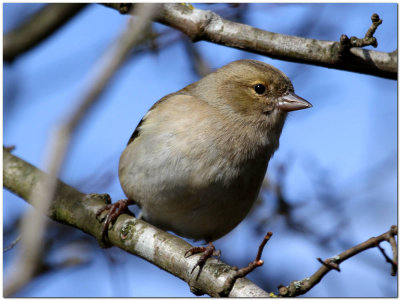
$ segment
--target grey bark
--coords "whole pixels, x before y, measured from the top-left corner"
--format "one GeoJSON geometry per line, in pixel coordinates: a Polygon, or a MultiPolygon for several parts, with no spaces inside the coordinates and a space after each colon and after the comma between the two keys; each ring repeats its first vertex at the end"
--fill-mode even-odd
{"type": "MultiPolygon", "coordinates": [[[[112,246],[118,247],[132,254],[139,256],[187,282],[193,292],[199,295],[205,293],[211,296],[249,297],[268,297],[269,294],[246,278],[238,278],[232,286],[226,284],[229,278],[235,275],[233,268],[216,259],[209,259],[199,274],[197,267],[191,275],[191,271],[200,256],[196,255],[184,259],[184,253],[193,246],[177,237],[163,231],[145,222],[128,215],[121,215],[109,232],[109,241],[112,246]]],[[[96,218],[96,212],[111,200],[107,194],[84,194],[57,179],[57,191],[48,211],[42,212],[54,220],[74,227],[92,236],[100,242],[101,236],[101,224],[96,218]]],[[[39,187],[39,177],[48,175],[28,163],[6,151],[3,151],[3,186],[29,203],[33,192],[39,187]]]]}

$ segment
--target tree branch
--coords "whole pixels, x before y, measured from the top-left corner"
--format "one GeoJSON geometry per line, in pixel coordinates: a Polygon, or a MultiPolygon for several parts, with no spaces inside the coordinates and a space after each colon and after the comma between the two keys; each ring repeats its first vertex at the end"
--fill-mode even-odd
{"type": "Polygon", "coordinates": [[[339,50],[343,55],[343,52],[347,51],[352,47],[362,47],[371,45],[375,48],[376,48],[378,44],[376,38],[372,36],[375,32],[377,28],[383,21],[379,18],[378,14],[373,14],[371,18],[372,24],[365,35],[364,38],[358,38],[354,36],[350,37],[349,39],[347,35],[343,34],[342,34],[340,38],[341,49],[339,50]]]}
{"type": "MultiPolygon", "coordinates": [[[[246,278],[237,279],[231,290],[224,290],[224,283],[236,274],[236,269],[215,259],[208,259],[200,274],[196,272],[190,272],[198,259],[198,254],[188,258],[184,258],[184,253],[193,246],[180,238],[165,232],[145,222],[126,215],[121,215],[108,233],[110,244],[120,248],[132,254],[139,256],[187,282],[194,293],[199,294],[205,293],[211,296],[254,297],[268,297],[268,293],[263,290],[246,278]]],[[[95,217],[97,211],[106,203],[110,203],[110,197],[106,194],[84,194],[67,185],[61,181],[57,179],[57,192],[48,210],[42,212],[54,220],[77,228],[101,241],[101,224],[95,217]]],[[[40,187],[40,180],[48,175],[28,163],[6,151],[3,151],[3,186],[30,203],[32,193],[40,187]]]]}
{"type": "MultiPolygon", "coordinates": [[[[355,72],[397,80],[397,55],[395,51],[390,53],[354,48],[350,49],[348,55],[341,55],[341,43],[334,41],[326,41],[274,33],[224,19],[212,11],[206,11],[199,9],[191,8],[181,4],[169,4],[163,4],[154,21],[172,27],[184,33],[194,42],[203,40],[226,46],[243,50],[277,59],[355,72]]],[[[127,3],[120,10],[121,4],[106,5],[123,13],[126,9],[127,3]]]]}
{"type": "MultiPolygon", "coordinates": [[[[340,272],[339,264],[344,261],[359,253],[371,248],[378,247],[380,242],[385,241],[389,242],[392,246],[393,252],[397,252],[397,245],[394,241],[394,236],[397,235],[397,226],[393,225],[389,231],[376,237],[372,237],[366,241],[347,250],[334,257],[324,260],[318,259],[323,265],[311,276],[299,281],[292,281],[289,286],[279,286],[279,295],[285,297],[293,297],[304,294],[311,289],[322,280],[322,279],[330,270],[334,269],[340,272]]],[[[397,271],[397,254],[392,261],[385,255],[386,260],[392,264],[392,276],[394,276],[397,271]]]]}
{"type": "Polygon", "coordinates": [[[12,241],[12,243],[3,249],[3,253],[4,253],[14,248],[17,243],[21,240],[21,235],[19,234],[16,239],[12,241]]]}
{"type": "Polygon", "coordinates": [[[26,52],[37,45],[53,33],[84,8],[88,4],[78,3],[53,3],[47,5],[29,19],[14,30],[4,35],[3,40],[3,60],[10,62],[20,55],[26,52]]]}

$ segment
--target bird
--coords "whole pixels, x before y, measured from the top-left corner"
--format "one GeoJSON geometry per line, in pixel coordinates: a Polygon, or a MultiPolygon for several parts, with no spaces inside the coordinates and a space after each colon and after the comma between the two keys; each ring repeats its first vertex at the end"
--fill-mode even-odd
{"type": "MultiPolygon", "coordinates": [[[[290,80],[283,72],[268,64],[256,60],[242,59],[230,63],[178,91],[165,96],[155,103],[138,124],[120,158],[118,174],[121,186],[127,198],[105,206],[98,213],[108,210],[102,233],[104,237],[109,227],[130,204],[137,204],[141,209],[140,218],[164,230],[171,231],[180,236],[194,240],[209,243],[209,247],[201,247],[201,251],[213,249],[212,242],[224,236],[234,229],[248,214],[258,196],[268,165],[269,161],[279,146],[279,140],[288,112],[313,107],[310,103],[294,93],[294,89],[290,80]]],[[[199,260],[198,265],[205,263],[199,260]]]]}

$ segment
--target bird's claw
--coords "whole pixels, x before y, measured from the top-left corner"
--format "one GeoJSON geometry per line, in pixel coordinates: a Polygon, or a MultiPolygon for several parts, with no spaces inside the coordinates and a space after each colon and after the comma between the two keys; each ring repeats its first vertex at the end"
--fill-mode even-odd
{"type": "Polygon", "coordinates": [[[207,259],[213,256],[220,258],[221,253],[220,249],[216,251],[214,246],[211,242],[205,247],[194,247],[185,252],[184,256],[185,258],[189,257],[194,254],[199,253],[203,253],[203,255],[199,258],[197,262],[194,266],[191,271],[192,274],[196,267],[198,267],[201,269],[204,265],[207,259]]]}
{"type": "Polygon", "coordinates": [[[114,203],[108,204],[98,210],[96,214],[96,218],[98,218],[104,211],[108,210],[107,214],[102,218],[100,220],[101,223],[104,219],[104,223],[101,229],[101,238],[104,243],[106,242],[105,239],[106,239],[109,227],[114,224],[116,220],[120,215],[124,213],[132,215],[134,214],[128,209],[128,206],[134,203],[133,201],[128,199],[123,199],[125,200],[120,200],[114,203]]]}
{"type": "Polygon", "coordinates": [[[200,253],[205,251],[206,249],[206,247],[194,247],[192,248],[191,248],[187,251],[185,252],[184,257],[187,258],[197,253],[200,253]]]}

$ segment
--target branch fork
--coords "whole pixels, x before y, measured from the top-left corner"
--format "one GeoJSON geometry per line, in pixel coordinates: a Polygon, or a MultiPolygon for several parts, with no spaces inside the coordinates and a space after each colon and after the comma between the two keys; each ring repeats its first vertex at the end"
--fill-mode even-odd
{"type": "Polygon", "coordinates": [[[288,297],[295,297],[306,293],[322,280],[322,279],[329,271],[333,269],[340,272],[339,264],[357,254],[371,248],[377,247],[385,257],[386,261],[392,265],[392,276],[396,275],[397,271],[397,262],[398,258],[397,253],[397,243],[394,237],[397,235],[398,229],[396,225],[393,225],[388,232],[386,232],[376,237],[372,237],[365,241],[331,258],[329,258],[324,261],[320,258],[316,258],[322,265],[312,276],[299,280],[292,281],[288,286],[278,285],[279,296],[288,297]],[[390,242],[393,252],[393,259],[390,259],[379,244],[384,241],[390,242]]]}
{"type": "Polygon", "coordinates": [[[255,260],[249,263],[248,266],[240,269],[234,268],[236,269],[236,273],[232,276],[226,280],[223,290],[219,295],[223,297],[229,295],[229,293],[238,278],[240,278],[244,277],[251,272],[256,268],[261,266],[265,263],[264,262],[261,258],[264,248],[266,244],[270,239],[272,235],[272,232],[268,232],[265,236],[259,247],[255,260]]]}
{"type": "Polygon", "coordinates": [[[339,52],[342,53],[349,50],[350,48],[354,47],[358,47],[373,46],[375,49],[378,45],[378,43],[376,39],[373,35],[378,27],[383,22],[380,18],[378,14],[374,13],[371,17],[372,24],[365,34],[364,38],[358,38],[354,36],[348,38],[348,36],[344,34],[341,35],[340,40],[340,48],[339,52]]]}

